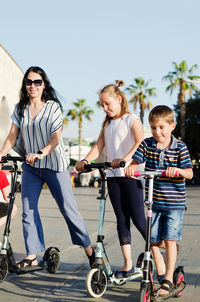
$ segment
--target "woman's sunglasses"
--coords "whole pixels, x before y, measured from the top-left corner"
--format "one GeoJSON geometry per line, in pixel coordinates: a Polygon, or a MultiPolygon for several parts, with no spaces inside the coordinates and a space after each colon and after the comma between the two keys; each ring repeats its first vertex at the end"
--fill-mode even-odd
{"type": "Polygon", "coordinates": [[[26,86],[32,86],[33,83],[34,85],[34,86],[38,87],[42,85],[42,80],[40,79],[33,80],[33,81],[29,79],[25,79],[26,86]]]}

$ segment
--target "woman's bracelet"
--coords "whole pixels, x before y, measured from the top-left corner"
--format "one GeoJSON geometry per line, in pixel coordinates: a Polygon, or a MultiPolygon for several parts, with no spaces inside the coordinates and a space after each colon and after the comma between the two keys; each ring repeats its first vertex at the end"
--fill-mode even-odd
{"type": "Polygon", "coordinates": [[[89,164],[88,160],[86,159],[82,159],[81,162],[87,162],[85,163],[89,164]]]}

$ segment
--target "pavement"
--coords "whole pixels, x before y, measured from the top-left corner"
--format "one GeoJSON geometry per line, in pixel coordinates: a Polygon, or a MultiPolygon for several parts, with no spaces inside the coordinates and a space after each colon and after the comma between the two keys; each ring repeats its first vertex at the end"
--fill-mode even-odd
{"type": "MultiPolygon", "coordinates": [[[[47,189],[42,192],[39,205],[44,231],[46,243],[46,248],[50,246],[55,246],[59,248],[61,261],[60,268],[56,274],[50,274],[46,271],[40,271],[18,276],[14,274],[8,274],[7,278],[0,285],[0,301],[19,302],[52,302],[93,301],[104,302],[108,301],[115,302],[134,302],[139,301],[139,296],[140,280],[133,281],[129,282],[122,286],[108,285],[106,290],[103,296],[97,299],[91,298],[87,292],[85,284],[86,277],[89,270],[88,260],[82,248],[76,246],[72,246],[70,236],[64,220],[48,190],[47,189]]],[[[185,215],[183,227],[183,238],[180,244],[180,250],[177,262],[177,265],[184,265],[185,279],[187,285],[179,301],[182,302],[200,302],[200,193],[200,187],[187,187],[187,191],[188,197],[187,201],[188,209],[185,215]]],[[[99,202],[96,198],[98,194],[98,189],[83,187],[74,189],[75,197],[77,201],[79,209],[86,223],[91,239],[93,245],[95,245],[97,232],[99,209],[99,202]]],[[[108,198],[107,200],[104,227],[105,243],[106,249],[111,265],[115,270],[121,267],[123,263],[117,236],[115,217],[108,198]]],[[[21,215],[21,206],[20,193],[17,193],[16,199],[16,203],[18,207],[18,213],[12,221],[11,227],[10,240],[17,261],[23,259],[25,250],[22,232],[21,215]]],[[[132,226],[132,255],[135,263],[139,254],[144,250],[144,242],[140,234],[132,226]]],[[[3,228],[0,228],[0,236],[2,236],[3,228]]],[[[175,301],[175,298],[171,298],[167,301],[175,301]]]]}

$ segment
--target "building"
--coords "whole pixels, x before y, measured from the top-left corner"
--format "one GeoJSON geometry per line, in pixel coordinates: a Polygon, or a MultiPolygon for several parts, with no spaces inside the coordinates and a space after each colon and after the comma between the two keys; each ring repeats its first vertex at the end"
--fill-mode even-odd
{"type": "Polygon", "coordinates": [[[10,117],[12,113],[14,106],[19,100],[19,93],[24,73],[20,67],[2,45],[0,43],[0,149],[9,131],[11,123],[11,119],[10,117]]]}

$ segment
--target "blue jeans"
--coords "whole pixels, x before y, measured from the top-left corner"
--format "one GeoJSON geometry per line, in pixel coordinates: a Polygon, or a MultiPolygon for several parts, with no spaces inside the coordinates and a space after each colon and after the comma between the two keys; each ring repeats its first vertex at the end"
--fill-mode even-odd
{"type": "Polygon", "coordinates": [[[156,210],[154,209],[152,213],[152,217],[151,236],[151,241],[152,243],[157,242],[164,240],[181,240],[182,234],[182,224],[184,215],[184,211],[180,210],[170,210],[166,211],[162,210],[156,210]]]}
{"type": "Polygon", "coordinates": [[[85,224],[78,210],[76,202],[73,195],[72,187],[68,171],[60,172],[53,171],[49,169],[41,169],[32,167],[24,162],[22,166],[23,170],[22,179],[22,196],[23,212],[22,214],[23,230],[26,252],[27,254],[36,254],[44,251],[45,247],[43,231],[42,225],[38,209],[38,201],[44,182],[46,182],[49,188],[51,193],[55,200],[68,226],[73,244],[85,247],[89,246],[91,243],[85,224]]]}

